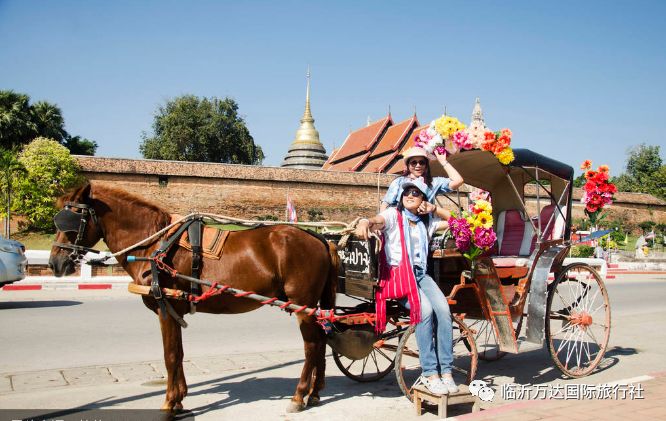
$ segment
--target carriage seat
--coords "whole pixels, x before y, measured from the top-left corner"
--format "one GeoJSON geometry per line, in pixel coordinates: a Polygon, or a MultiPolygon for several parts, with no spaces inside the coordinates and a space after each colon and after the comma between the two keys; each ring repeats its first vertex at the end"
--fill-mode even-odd
{"type": "MultiPolygon", "coordinates": [[[[501,211],[497,218],[497,227],[496,231],[498,248],[497,256],[493,256],[493,261],[500,277],[520,278],[527,275],[528,267],[528,257],[535,248],[537,238],[532,224],[522,211],[513,209],[501,211]]],[[[564,220],[559,212],[554,221],[547,226],[553,213],[557,211],[555,204],[543,207],[540,214],[541,226],[544,231],[544,239],[561,239],[564,229],[564,220]]]]}

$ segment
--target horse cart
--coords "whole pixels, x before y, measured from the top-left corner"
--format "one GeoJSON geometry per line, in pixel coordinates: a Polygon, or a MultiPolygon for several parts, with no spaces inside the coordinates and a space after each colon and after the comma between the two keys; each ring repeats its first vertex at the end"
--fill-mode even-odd
{"type": "MultiPolygon", "coordinates": [[[[188,305],[210,313],[246,312],[267,304],[298,314],[306,347],[306,362],[292,404],[302,410],[305,392],[311,389],[310,402],[316,402],[323,383],[323,347],[309,329],[316,329],[314,318],[324,330],[336,364],[345,375],[358,382],[376,381],[394,371],[399,387],[410,400],[413,386],[420,373],[419,354],[408,310],[396,302],[387,302],[387,329],[382,334],[375,334],[375,290],[377,286],[378,244],[355,239],[346,232],[331,232],[320,238],[289,227],[255,229],[243,234],[214,234],[214,244],[225,244],[226,257],[201,265],[202,225],[206,219],[220,222],[216,215],[194,214],[174,220],[166,211],[116,190],[88,185],[75,192],[55,219],[59,233],[50,259],[55,273],[68,274],[97,241],[102,238],[136,281],[129,286],[130,291],[143,295],[145,305],[160,315],[169,378],[164,409],[178,409],[187,390],[182,372],[182,341],[179,334],[188,305]],[[273,291],[276,276],[286,276],[280,268],[290,267],[288,251],[283,252],[280,243],[271,239],[288,238],[308,253],[309,259],[298,262],[300,277],[273,297],[249,290],[273,291]],[[325,290],[337,281],[338,296],[345,295],[333,309],[325,290]],[[315,260],[320,259],[333,272],[328,276],[314,276],[315,260]],[[189,249],[179,248],[185,235],[189,240],[189,249]],[[144,230],[135,232],[123,227],[138,225],[144,230]],[[256,258],[260,252],[271,254],[259,262],[256,258]],[[327,262],[340,259],[337,270],[327,262]],[[240,283],[230,284],[243,277],[247,290],[240,283]],[[122,228],[124,236],[109,235],[122,228]],[[325,278],[326,287],[313,278],[325,278]],[[154,228],[140,221],[155,221],[154,228]],[[316,377],[312,390],[309,379],[316,377]]],[[[469,185],[490,192],[498,243],[490,252],[470,263],[443,235],[433,240],[428,270],[447,298],[453,315],[453,376],[457,383],[469,383],[476,374],[478,360],[492,361],[519,350],[519,344],[528,342],[542,346],[544,339],[555,365],[568,377],[584,377],[602,362],[610,334],[610,304],[603,280],[593,268],[583,263],[563,264],[572,244],[571,229],[573,168],[525,149],[515,149],[515,160],[508,166],[501,165],[491,152],[474,150],[453,154],[449,160],[469,185]],[[520,334],[525,323],[525,338],[520,334]]],[[[455,199],[446,195],[459,210],[469,205],[459,193],[455,199]]],[[[433,163],[433,174],[444,170],[433,163]]]]}
{"type": "MultiPolygon", "coordinates": [[[[542,346],[544,340],[555,365],[565,376],[576,378],[589,374],[602,362],[609,338],[611,323],[609,298],[602,279],[595,269],[584,263],[563,264],[572,244],[571,237],[573,168],[525,149],[515,149],[515,161],[508,166],[501,165],[492,153],[478,150],[468,151],[450,156],[449,161],[463,177],[467,185],[487,191],[492,199],[497,243],[490,252],[470,263],[444,234],[431,244],[430,273],[447,297],[454,319],[454,376],[458,382],[468,383],[475,376],[478,360],[493,361],[519,351],[519,345],[526,343],[542,346]],[[525,337],[520,338],[524,319],[526,323],[525,337]]],[[[378,380],[394,370],[398,384],[407,397],[411,397],[411,388],[420,373],[418,349],[407,311],[394,302],[388,317],[391,328],[376,338],[366,325],[337,325],[339,335],[330,338],[335,363],[346,376],[361,382],[378,380]]],[[[340,253],[342,266],[338,291],[360,301],[356,306],[337,307],[337,312],[344,314],[371,312],[376,281],[376,260],[372,251],[375,245],[352,240],[340,253]]],[[[449,197],[459,211],[467,204],[458,194],[455,200],[449,197]]],[[[433,167],[435,173],[444,169],[433,167]]]]}

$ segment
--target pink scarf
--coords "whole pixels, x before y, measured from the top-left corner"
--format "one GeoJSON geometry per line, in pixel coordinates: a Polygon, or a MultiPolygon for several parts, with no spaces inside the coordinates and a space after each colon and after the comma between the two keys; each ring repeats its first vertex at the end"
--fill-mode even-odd
{"type": "Polygon", "coordinates": [[[375,328],[376,332],[380,333],[384,331],[386,326],[386,299],[398,299],[407,296],[410,308],[410,324],[416,324],[420,322],[421,316],[421,312],[419,296],[417,284],[406,247],[403,223],[403,219],[401,213],[395,209],[398,213],[397,217],[400,239],[402,256],[398,266],[389,266],[385,251],[380,253],[379,276],[379,286],[375,293],[376,309],[376,324],[375,328]]]}

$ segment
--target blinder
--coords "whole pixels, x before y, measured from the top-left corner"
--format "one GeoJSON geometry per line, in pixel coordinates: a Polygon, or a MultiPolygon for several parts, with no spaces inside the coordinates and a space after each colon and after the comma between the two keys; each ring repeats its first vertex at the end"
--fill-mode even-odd
{"type": "Polygon", "coordinates": [[[66,243],[54,242],[53,245],[65,249],[72,250],[68,258],[75,263],[79,263],[87,252],[92,252],[99,253],[99,251],[80,245],[80,243],[84,238],[86,228],[91,218],[99,232],[99,227],[96,214],[93,208],[86,204],[70,202],[66,202],[64,208],[55,215],[53,220],[57,230],[65,233],[70,232],[76,232],[77,236],[74,243],[66,243]],[[80,212],[75,212],[72,208],[80,209],[80,212]]]}
{"type": "Polygon", "coordinates": [[[62,232],[78,232],[84,217],[84,213],[79,213],[72,211],[70,207],[65,207],[54,216],[54,222],[56,229],[62,232]]]}

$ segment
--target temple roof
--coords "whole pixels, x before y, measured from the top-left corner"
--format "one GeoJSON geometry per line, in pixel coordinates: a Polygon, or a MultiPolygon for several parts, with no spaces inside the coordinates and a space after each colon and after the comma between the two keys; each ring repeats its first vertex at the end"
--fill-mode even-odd
{"type": "Polygon", "coordinates": [[[385,172],[385,167],[391,164],[398,154],[402,152],[403,146],[418,124],[418,120],[415,114],[412,117],[397,124],[389,128],[379,142],[369,157],[365,164],[360,170],[364,172],[385,172]]]}
{"type": "Polygon", "coordinates": [[[362,162],[368,157],[372,149],[382,136],[387,128],[393,123],[390,115],[385,117],[349,134],[342,145],[335,154],[335,156],[329,159],[324,165],[323,169],[330,170],[334,170],[349,171],[347,164],[339,165],[348,160],[353,159],[357,162],[358,154],[363,158],[362,162]]]}

